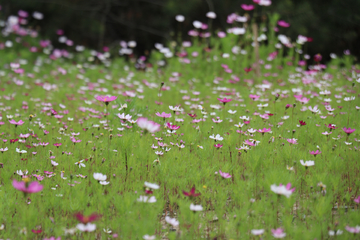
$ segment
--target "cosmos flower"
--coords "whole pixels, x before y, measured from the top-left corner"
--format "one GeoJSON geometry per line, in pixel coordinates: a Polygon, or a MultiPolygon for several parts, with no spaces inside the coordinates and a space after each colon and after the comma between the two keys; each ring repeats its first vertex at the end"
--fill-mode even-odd
{"type": "Polygon", "coordinates": [[[118,98],[115,96],[97,96],[95,97],[98,101],[103,102],[106,104],[107,104],[112,101],[116,100],[118,98]]]}
{"type": "Polygon", "coordinates": [[[291,189],[291,183],[289,183],[285,186],[281,184],[278,186],[274,184],[270,186],[271,191],[272,191],[277,194],[279,195],[283,195],[287,197],[288,199],[295,190],[295,188],[291,189]]]}
{"type": "Polygon", "coordinates": [[[351,226],[346,226],[345,229],[349,232],[355,234],[356,234],[360,233],[360,226],[350,227],[351,226]]]}
{"type": "Polygon", "coordinates": [[[14,126],[23,125],[24,121],[21,120],[17,122],[16,121],[12,119],[12,120],[9,121],[10,123],[16,125],[14,126]]]}
{"type": "Polygon", "coordinates": [[[291,139],[287,139],[288,142],[292,144],[298,144],[297,141],[297,139],[293,138],[291,139]]]}
{"type": "Polygon", "coordinates": [[[192,197],[196,197],[202,194],[200,193],[195,193],[195,187],[194,187],[192,188],[191,188],[190,192],[183,191],[183,193],[185,196],[192,197]]]}
{"type": "Polygon", "coordinates": [[[214,139],[216,141],[222,141],[223,140],[223,136],[222,138],[218,133],[215,137],[214,133],[213,135],[209,136],[209,138],[214,139]]]}
{"type": "Polygon", "coordinates": [[[222,172],[220,169],[219,172],[220,176],[226,179],[233,177],[228,173],[222,172]]]}
{"type": "Polygon", "coordinates": [[[193,211],[203,211],[203,207],[200,205],[195,205],[191,203],[190,206],[190,210],[193,211]]]}
{"type": "Polygon", "coordinates": [[[86,166],[83,162],[85,160],[81,160],[75,163],[75,164],[79,166],[79,168],[83,167],[87,167],[86,166]]]}
{"type": "Polygon", "coordinates": [[[166,216],[165,219],[166,222],[174,227],[177,227],[179,225],[179,221],[176,220],[176,218],[171,218],[168,216],[166,216]]]}
{"type": "Polygon", "coordinates": [[[107,176],[101,173],[93,173],[93,176],[95,180],[100,181],[105,181],[107,178],[107,176]]]}
{"type": "Polygon", "coordinates": [[[310,160],[305,162],[302,160],[300,160],[300,162],[303,166],[307,167],[316,165],[315,164],[314,161],[310,160]]]}
{"type": "Polygon", "coordinates": [[[347,128],[345,127],[341,129],[347,134],[348,135],[349,135],[355,131],[355,129],[347,128]]]}
{"type": "Polygon", "coordinates": [[[96,230],[96,224],[88,223],[86,224],[81,223],[77,224],[76,228],[81,231],[84,232],[92,232],[96,230]]]}
{"type": "Polygon", "coordinates": [[[287,234],[283,232],[285,231],[281,228],[276,228],[278,229],[271,229],[271,230],[273,237],[278,238],[284,238],[286,235],[287,234]]]}
{"type": "Polygon", "coordinates": [[[251,234],[256,235],[260,235],[264,234],[265,230],[263,229],[252,229],[251,232],[251,234]]]}
{"type": "Polygon", "coordinates": [[[152,133],[156,132],[160,130],[160,124],[154,122],[147,119],[148,118],[141,117],[137,119],[137,125],[141,128],[151,133],[152,133]]]}
{"type": "Polygon", "coordinates": [[[24,178],[23,181],[21,181],[19,182],[14,179],[12,183],[13,187],[16,189],[21,191],[25,193],[34,193],[39,192],[43,190],[43,185],[42,185],[35,181],[29,183],[29,179],[28,178],[24,178]]]}

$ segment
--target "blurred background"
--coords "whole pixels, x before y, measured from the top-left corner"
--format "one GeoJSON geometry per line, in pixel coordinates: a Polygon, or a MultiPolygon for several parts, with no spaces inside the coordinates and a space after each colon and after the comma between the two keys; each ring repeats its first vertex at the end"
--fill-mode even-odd
{"type": "MultiPolygon", "coordinates": [[[[44,19],[36,25],[40,29],[40,33],[44,39],[50,39],[55,43],[58,37],[55,33],[57,29],[62,29],[67,37],[79,44],[98,50],[105,46],[118,46],[121,40],[129,41],[136,40],[138,54],[145,53],[153,48],[155,43],[166,43],[175,39],[180,32],[186,40],[188,31],[193,29],[192,21],[197,20],[207,23],[206,13],[213,10],[218,16],[213,22],[213,31],[224,30],[230,26],[226,21],[228,15],[232,13],[245,14],[244,10],[239,5],[244,4],[254,4],[249,0],[0,0],[1,10],[1,18],[5,19],[11,15],[16,15],[20,9],[30,12],[38,11],[44,14],[44,19]],[[180,25],[174,18],[179,14],[185,16],[185,21],[180,25]]],[[[311,55],[321,53],[325,60],[330,58],[328,54],[333,53],[340,55],[347,49],[358,58],[360,54],[360,0],[278,0],[272,2],[271,6],[263,8],[257,13],[261,16],[258,21],[264,21],[273,13],[279,13],[281,18],[292,25],[283,32],[295,42],[298,35],[303,35],[314,39],[307,45],[307,53],[311,55]]]]}

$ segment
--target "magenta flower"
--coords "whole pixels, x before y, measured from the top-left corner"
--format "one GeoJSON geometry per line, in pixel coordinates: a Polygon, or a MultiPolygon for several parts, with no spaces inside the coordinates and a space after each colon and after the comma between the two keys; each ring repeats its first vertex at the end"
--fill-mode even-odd
{"type": "Polygon", "coordinates": [[[148,132],[152,133],[156,132],[160,130],[160,124],[154,122],[147,119],[148,118],[141,117],[137,119],[137,125],[141,128],[148,132]]]}
{"type": "Polygon", "coordinates": [[[42,191],[43,187],[44,186],[35,181],[30,183],[26,183],[25,181],[21,181],[19,182],[14,179],[12,183],[13,187],[25,193],[35,193],[41,191],[42,191]]]}
{"type": "Polygon", "coordinates": [[[271,128],[265,129],[267,128],[262,128],[264,129],[260,129],[257,131],[263,134],[267,132],[270,132],[271,130],[271,128]]]}
{"type": "Polygon", "coordinates": [[[202,194],[198,193],[195,193],[195,187],[194,187],[189,191],[191,192],[187,192],[183,191],[183,193],[185,196],[192,197],[196,197],[202,194]]]}
{"type": "Polygon", "coordinates": [[[290,27],[290,24],[284,21],[285,20],[280,20],[280,22],[279,20],[277,24],[282,27],[286,27],[284,28],[290,27]]]}
{"type": "Polygon", "coordinates": [[[345,132],[345,133],[349,135],[355,131],[355,129],[347,128],[345,127],[341,129],[345,132]]]}
{"type": "Polygon", "coordinates": [[[99,101],[103,102],[107,105],[110,104],[108,103],[117,99],[117,97],[115,96],[98,96],[95,98],[99,101]]]}
{"type": "Polygon", "coordinates": [[[358,196],[354,199],[354,202],[358,204],[360,203],[360,195],[358,196]]]}
{"type": "Polygon", "coordinates": [[[94,213],[89,216],[86,216],[79,212],[74,215],[77,220],[82,223],[85,224],[96,221],[97,220],[102,217],[101,216],[101,215],[94,213]]]}
{"type": "Polygon", "coordinates": [[[314,151],[309,151],[310,154],[315,155],[321,154],[322,153],[318,150],[314,151]]]}
{"type": "Polygon", "coordinates": [[[281,228],[276,228],[278,229],[271,229],[272,235],[276,238],[284,238],[286,235],[287,234],[283,232],[285,231],[281,228]]]}
{"type": "Polygon", "coordinates": [[[245,10],[246,11],[250,11],[254,9],[254,5],[251,5],[241,4],[241,8],[245,10]]]}
{"type": "Polygon", "coordinates": [[[167,113],[163,112],[161,114],[158,112],[157,111],[156,116],[164,118],[165,121],[165,118],[170,118],[171,117],[171,113],[167,113]]]}
{"type": "Polygon", "coordinates": [[[215,144],[214,147],[218,148],[218,149],[223,147],[223,144],[215,144]]]}
{"type": "Polygon", "coordinates": [[[219,170],[219,174],[224,178],[227,179],[232,177],[229,173],[221,172],[223,171],[219,170]]]}
{"type": "Polygon", "coordinates": [[[247,141],[246,139],[244,144],[251,146],[255,146],[256,145],[252,142],[248,140],[247,141]]]}
{"type": "Polygon", "coordinates": [[[326,124],[324,125],[330,129],[335,129],[339,128],[337,127],[336,126],[332,124],[327,124],[329,125],[326,124]]]}
{"type": "Polygon", "coordinates": [[[169,128],[171,130],[176,130],[180,128],[180,126],[174,125],[170,124],[172,123],[167,123],[167,128],[169,128]]]}
{"type": "Polygon", "coordinates": [[[14,126],[22,125],[24,122],[21,120],[17,122],[16,121],[12,119],[12,120],[9,121],[10,123],[16,125],[14,126]]]}
{"type": "Polygon", "coordinates": [[[221,102],[225,105],[227,103],[232,101],[232,99],[222,98],[224,99],[218,98],[216,99],[219,100],[221,102]]]}

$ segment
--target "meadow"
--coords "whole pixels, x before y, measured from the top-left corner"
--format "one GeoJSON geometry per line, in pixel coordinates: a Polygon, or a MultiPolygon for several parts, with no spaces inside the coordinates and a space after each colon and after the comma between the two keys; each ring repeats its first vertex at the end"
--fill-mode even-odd
{"type": "MultiPolygon", "coordinates": [[[[191,41],[176,39],[167,45],[156,44],[150,56],[135,56],[136,41],[123,41],[114,49],[105,48],[100,52],[74,44],[61,30],[57,31],[62,48],[57,48],[21,21],[28,18],[38,19],[40,15],[25,16],[19,11],[20,18],[6,20],[0,40],[0,182],[1,209],[0,234],[1,239],[239,239],[357,239],[360,232],[359,197],[359,99],[360,67],[354,63],[354,57],[346,50],[342,56],[332,55],[332,60],[325,65],[320,54],[313,56],[306,55],[306,44],[312,39],[302,36],[291,40],[284,34],[290,25],[275,14],[269,18],[269,22],[253,25],[251,17],[234,14],[228,16],[229,30],[208,36],[211,25],[194,21],[194,30],[190,30],[191,41]]],[[[242,6],[243,11],[252,11],[251,6],[242,6]]],[[[214,15],[208,14],[210,23],[214,15]]],[[[181,25],[181,15],[177,19],[181,25]]]]}

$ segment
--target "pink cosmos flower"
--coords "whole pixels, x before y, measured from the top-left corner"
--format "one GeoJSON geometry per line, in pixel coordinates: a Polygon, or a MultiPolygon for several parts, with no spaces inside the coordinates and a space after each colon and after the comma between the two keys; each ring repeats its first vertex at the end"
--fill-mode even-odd
{"type": "Polygon", "coordinates": [[[117,99],[117,97],[115,96],[98,96],[95,98],[99,101],[103,102],[107,105],[110,104],[108,103],[117,99]]]}
{"type": "Polygon", "coordinates": [[[167,128],[169,128],[171,130],[176,130],[180,128],[180,126],[174,125],[172,125],[172,124],[168,122],[167,124],[167,128]]]}
{"type": "Polygon", "coordinates": [[[345,127],[341,129],[345,132],[345,133],[349,135],[355,131],[355,129],[347,128],[345,127]]]}
{"type": "Polygon", "coordinates": [[[354,199],[354,202],[358,204],[360,203],[360,195],[358,196],[354,199]]]}
{"type": "Polygon", "coordinates": [[[28,184],[23,181],[21,181],[19,182],[14,179],[12,183],[13,187],[25,193],[35,193],[41,191],[42,191],[43,187],[44,186],[35,181],[28,184]]]}
{"type": "Polygon", "coordinates": [[[219,169],[219,173],[223,178],[228,179],[226,178],[231,178],[232,176],[228,173],[223,172],[220,170],[219,169]]]}
{"type": "Polygon", "coordinates": [[[53,237],[47,238],[42,239],[44,240],[61,240],[61,237],[56,238],[52,236],[53,237]]]}
{"type": "Polygon", "coordinates": [[[219,100],[221,102],[225,105],[227,103],[232,101],[232,99],[222,98],[224,99],[218,98],[216,99],[219,100]]]}
{"type": "Polygon", "coordinates": [[[141,128],[151,133],[154,133],[160,130],[160,124],[154,122],[147,119],[148,118],[141,117],[137,119],[137,125],[141,128]]]}
{"type": "Polygon", "coordinates": [[[287,139],[288,142],[292,144],[298,144],[297,141],[297,139],[293,138],[291,139],[287,139]]]}
{"type": "Polygon", "coordinates": [[[260,98],[260,97],[261,96],[257,95],[250,94],[249,96],[252,100],[256,100],[260,98]]]}
{"type": "Polygon", "coordinates": [[[164,118],[165,121],[165,118],[170,118],[171,117],[171,113],[167,113],[163,112],[161,114],[158,112],[157,111],[156,116],[164,118]]]}
{"type": "Polygon", "coordinates": [[[285,20],[280,20],[280,22],[279,20],[277,24],[282,27],[286,27],[284,28],[290,27],[290,24],[284,21],[285,20]]]}
{"type": "Polygon", "coordinates": [[[251,5],[241,4],[241,8],[245,10],[246,11],[250,11],[254,9],[254,5],[251,5]]]}
{"type": "Polygon", "coordinates": [[[309,151],[310,154],[315,155],[321,154],[322,153],[318,150],[314,151],[309,151]]]}
{"type": "Polygon", "coordinates": [[[281,228],[276,228],[278,229],[271,229],[272,233],[272,235],[276,238],[284,238],[286,235],[287,234],[283,232],[285,231],[281,228]]]}
{"type": "Polygon", "coordinates": [[[215,144],[214,147],[218,148],[218,149],[223,147],[223,144],[215,144]]]}
{"type": "Polygon", "coordinates": [[[346,226],[345,229],[349,232],[355,234],[360,233],[360,226],[352,227],[346,226]]]}
{"type": "Polygon", "coordinates": [[[22,125],[24,122],[21,120],[17,122],[16,121],[12,119],[12,120],[9,121],[10,123],[16,125],[14,126],[22,125]]]}
{"type": "Polygon", "coordinates": [[[260,129],[257,131],[263,134],[267,132],[270,132],[271,130],[271,128],[266,129],[268,128],[266,128],[262,128],[264,129],[260,129]]]}
{"type": "Polygon", "coordinates": [[[256,145],[252,142],[248,140],[245,140],[244,144],[251,146],[255,146],[256,145]]]}

